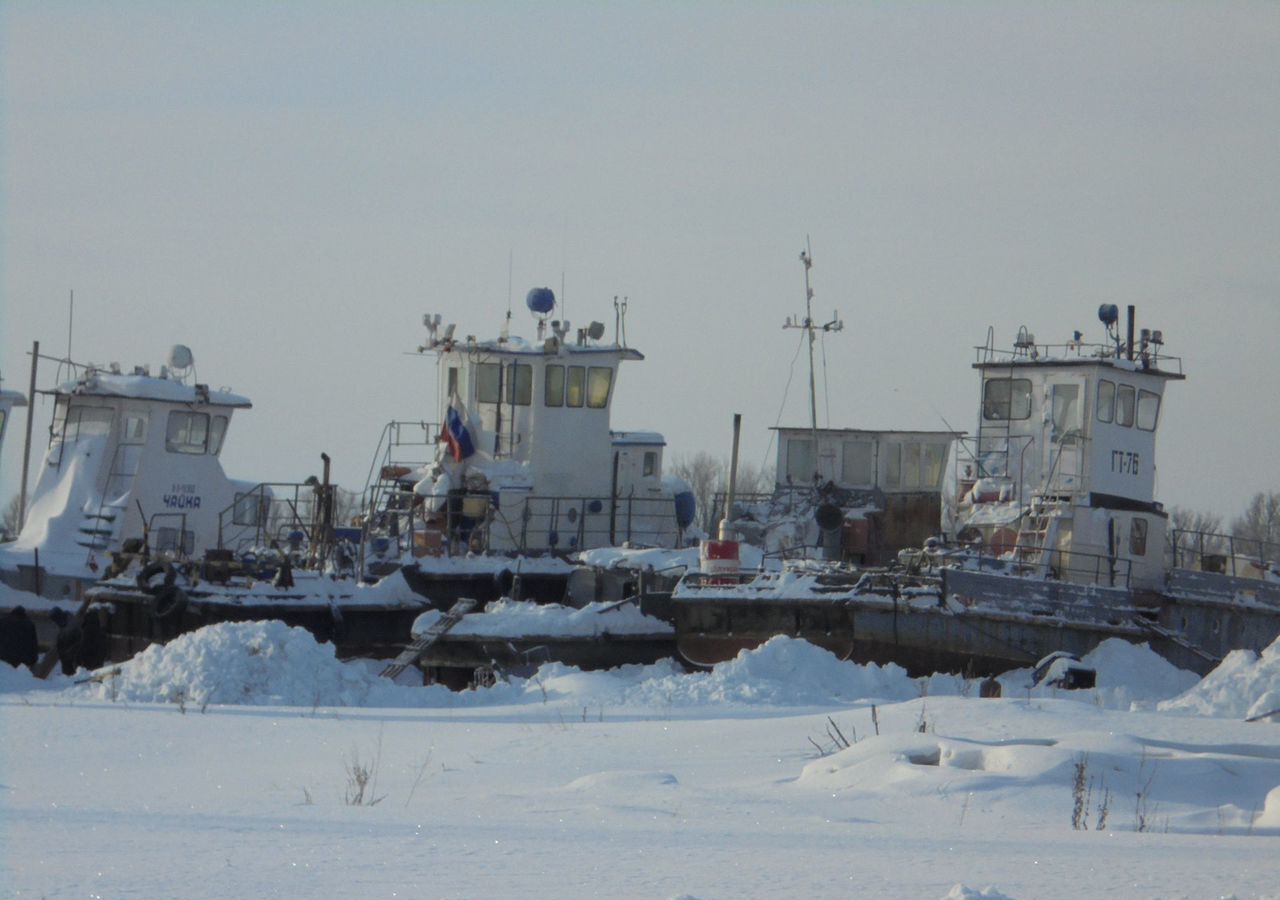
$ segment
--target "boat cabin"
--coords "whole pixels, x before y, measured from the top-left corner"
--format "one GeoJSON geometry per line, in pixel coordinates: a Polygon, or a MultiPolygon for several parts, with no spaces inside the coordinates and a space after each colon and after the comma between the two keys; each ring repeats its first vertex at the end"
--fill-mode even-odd
{"type": "MultiPolygon", "coordinates": [[[[809,501],[834,505],[845,511],[838,529],[816,524],[822,533],[819,540],[827,557],[863,564],[889,564],[903,548],[920,546],[937,532],[943,484],[952,443],[960,436],[952,431],[910,431],[783,427],[777,429],[777,445],[775,498],[788,498],[782,507],[790,511],[803,503],[802,497],[817,498],[809,501]]],[[[807,544],[812,537],[807,530],[802,538],[807,544]]]]}
{"type": "Polygon", "coordinates": [[[1163,355],[1163,333],[1144,329],[1135,342],[1130,308],[1130,339],[1118,338],[1116,308],[1106,305],[1099,313],[1111,339],[1101,344],[1084,343],[1079,332],[1062,345],[1041,345],[1023,327],[1011,351],[996,350],[991,339],[977,350],[981,392],[976,437],[964,442],[956,460],[956,516],[944,519],[944,528],[963,541],[978,538],[998,556],[1015,550],[1022,558],[1036,558],[1047,571],[1072,580],[1153,585],[1163,577],[1166,515],[1155,499],[1156,441],[1166,383],[1184,379],[1179,359],[1163,355]]]}
{"type": "Polygon", "coordinates": [[[186,557],[218,545],[244,519],[255,520],[258,508],[234,509],[238,496],[254,485],[226,477],[219,458],[235,411],[252,406],[246,397],[190,382],[191,352],[180,345],[171,352],[170,363],[153,376],[147,366],[125,373],[115,363],[107,368],[79,367],[80,375],[46,392],[55,401],[47,449],[18,539],[0,548],[0,576],[14,587],[52,597],[78,596],[83,586],[99,578],[108,556],[130,538],[147,538],[151,552],[186,557]]]}
{"type": "Polygon", "coordinates": [[[940,492],[952,442],[960,435],[950,431],[880,431],[856,429],[820,429],[777,427],[777,487],[811,486],[829,483],[849,490],[878,490],[887,494],[940,492]]]}
{"type": "Polygon", "coordinates": [[[430,341],[419,350],[436,354],[442,446],[435,468],[416,488],[450,521],[442,538],[427,537],[424,546],[444,553],[473,550],[534,553],[565,552],[632,541],[674,547],[681,530],[674,513],[674,491],[663,477],[664,438],[655,432],[611,430],[611,409],[621,363],[645,359],[638,350],[604,339],[605,326],[597,321],[575,332],[568,321],[552,320],[556,303],[550,289],[534,289],[527,301],[537,320],[537,338],[529,341],[506,332],[491,341],[457,336],[455,325],[441,326],[440,316],[425,316],[430,341]]]}

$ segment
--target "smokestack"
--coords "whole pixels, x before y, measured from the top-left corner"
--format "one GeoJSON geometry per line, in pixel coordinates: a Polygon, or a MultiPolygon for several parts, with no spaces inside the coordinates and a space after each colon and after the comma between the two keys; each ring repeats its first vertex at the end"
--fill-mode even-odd
{"type": "Polygon", "coordinates": [[[1135,321],[1135,306],[1130,304],[1127,308],[1127,357],[1131,362],[1134,358],[1134,343],[1135,321]]]}

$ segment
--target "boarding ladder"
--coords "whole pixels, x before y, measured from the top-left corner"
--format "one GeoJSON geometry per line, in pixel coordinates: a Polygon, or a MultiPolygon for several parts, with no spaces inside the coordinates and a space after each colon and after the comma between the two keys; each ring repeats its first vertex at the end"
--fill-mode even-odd
{"type": "Polygon", "coordinates": [[[408,667],[415,664],[436,641],[459,623],[476,605],[476,600],[469,598],[462,598],[457,601],[441,618],[415,639],[389,664],[380,673],[381,677],[394,678],[398,676],[408,667]]]}
{"type": "Polygon", "coordinates": [[[125,501],[131,490],[137,472],[139,447],[133,444],[120,444],[116,447],[107,475],[106,484],[97,504],[87,503],[82,511],[82,517],[76,540],[78,544],[91,550],[107,550],[120,536],[119,531],[124,519],[127,508],[125,501]]]}
{"type": "Polygon", "coordinates": [[[1019,563],[1036,570],[1036,574],[1045,575],[1049,572],[1051,559],[1056,547],[1059,525],[1061,517],[1055,508],[1033,500],[1032,505],[1024,515],[1021,522],[1014,549],[1014,558],[1019,563]]]}

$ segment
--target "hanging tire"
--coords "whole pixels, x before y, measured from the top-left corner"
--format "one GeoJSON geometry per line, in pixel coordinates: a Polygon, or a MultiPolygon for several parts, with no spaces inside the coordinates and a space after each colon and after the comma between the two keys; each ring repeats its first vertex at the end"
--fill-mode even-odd
{"type": "Polygon", "coordinates": [[[173,566],[166,562],[155,561],[149,564],[140,571],[136,579],[138,588],[151,596],[150,611],[153,618],[157,621],[179,621],[187,605],[187,595],[176,583],[177,573],[173,566]],[[162,574],[164,578],[157,582],[156,577],[162,574]]]}
{"type": "Polygon", "coordinates": [[[176,580],[176,572],[172,565],[166,562],[155,561],[144,567],[139,573],[136,579],[137,586],[141,590],[154,595],[159,586],[173,586],[176,580]],[[153,579],[162,572],[164,576],[162,585],[153,584],[153,579]]]}
{"type": "Polygon", "coordinates": [[[184,591],[175,584],[161,584],[152,595],[152,614],[157,621],[180,621],[187,605],[188,599],[184,591]]]}

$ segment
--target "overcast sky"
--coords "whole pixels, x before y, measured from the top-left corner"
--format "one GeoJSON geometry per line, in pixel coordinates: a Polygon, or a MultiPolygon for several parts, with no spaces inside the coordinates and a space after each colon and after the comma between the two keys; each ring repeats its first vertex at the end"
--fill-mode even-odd
{"type": "MultiPolygon", "coordinates": [[[[331,453],[339,482],[362,488],[382,425],[391,418],[435,420],[433,364],[409,353],[422,341],[421,314],[438,311],[464,334],[496,335],[514,282],[516,332],[533,332],[521,299],[532,285],[565,286],[568,319],[613,324],[613,296],[629,296],[628,338],[648,359],[623,366],[614,406],[614,427],[663,430],[670,454],[729,453],[732,413],[744,413],[744,455],[763,462],[773,424],[808,424],[805,360],[783,319],[803,311],[802,247],[811,239],[816,312],[845,319],[819,352],[820,423],[843,427],[973,430],[978,409],[974,351],[991,325],[1004,346],[1024,323],[1041,341],[1065,341],[1076,327],[1100,339],[1099,303],[1137,304],[1139,325],[1161,328],[1189,378],[1169,388],[1159,446],[1159,499],[1231,516],[1258,490],[1280,490],[1280,4],[770,4],[4,3],[0,7],[0,365],[6,387],[26,390],[31,340],[59,356],[67,351],[68,291],[75,289],[74,358],[158,366],[175,341],[192,347],[200,380],[250,395],[255,408],[237,415],[222,459],[233,477],[295,481],[319,470],[319,452],[331,453]]],[[[16,493],[23,424],[18,416],[5,447],[0,495],[16,493]]],[[[37,430],[48,428],[49,403],[36,405],[37,430]]]]}

